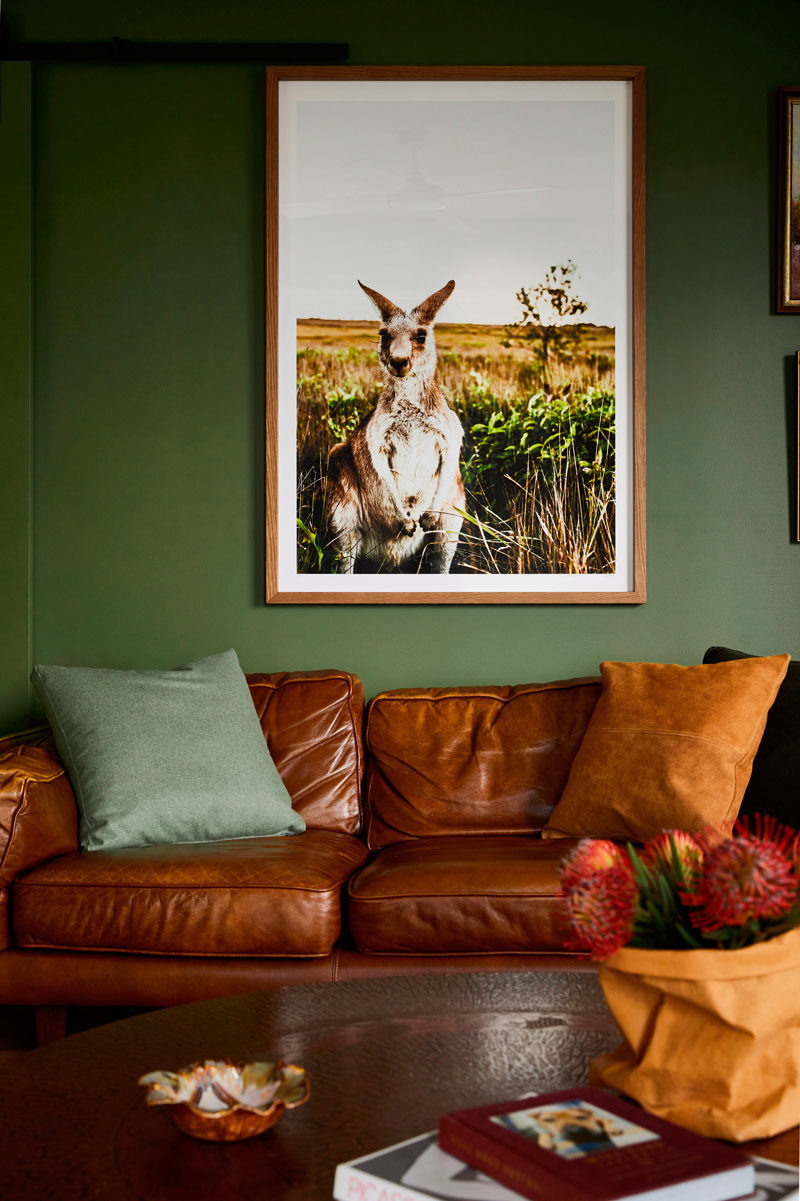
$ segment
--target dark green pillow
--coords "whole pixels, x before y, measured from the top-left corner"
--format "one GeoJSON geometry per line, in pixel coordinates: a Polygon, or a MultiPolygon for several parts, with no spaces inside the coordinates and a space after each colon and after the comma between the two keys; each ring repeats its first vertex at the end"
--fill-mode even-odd
{"type": "MultiPolygon", "coordinates": [[[[800,662],[791,662],[768,715],[765,730],[753,763],[751,776],[744,795],[740,815],[769,814],[795,829],[800,829],[800,662]]],[[[705,653],[703,663],[714,663],[753,657],[747,653],[726,647],[712,646],[705,653]]]]}
{"type": "Polygon", "coordinates": [[[235,650],[165,671],[118,670],[37,665],[30,676],[54,732],[56,744],[76,794],[80,815],[80,839],[83,849],[93,850],[162,843],[192,843],[258,836],[295,834],[305,829],[303,818],[292,810],[290,796],[273,763],[235,650]]]}

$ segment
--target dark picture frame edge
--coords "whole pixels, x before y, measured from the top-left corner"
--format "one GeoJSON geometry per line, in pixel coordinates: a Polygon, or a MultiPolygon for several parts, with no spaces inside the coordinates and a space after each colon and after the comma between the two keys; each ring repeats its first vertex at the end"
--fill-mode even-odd
{"type": "Polygon", "coordinates": [[[796,351],[795,356],[795,420],[794,424],[795,440],[794,455],[795,477],[794,481],[795,487],[794,541],[800,544],[800,351],[796,351]]]}
{"type": "MultiPolygon", "coordinates": [[[[800,108],[800,85],[794,86],[783,86],[778,89],[778,174],[777,267],[777,301],[776,310],[778,314],[800,313],[800,293],[792,299],[791,240],[792,184],[793,180],[792,163],[793,117],[792,106],[796,104],[800,108]]],[[[796,118],[800,121],[800,110],[796,118]]]]}
{"type": "Polygon", "coordinates": [[[645,247],[646,201],[646,118],[645,101],[646,75],[644,66],[533,66],[529,67],[451,66],[444,67],[344,66],[271,67],[266,70],[266,316],[265,524],[266,604],[643,604],[646,600],[646,276],[645,247]],[[632,549],[632,587],[626,592],[598,592],[580,591],[471,593],[466,591],[408,592],[401,593],[281,591],[279,584],[278,548],[278,302],[279,274],[278,249],[278,86],[281,81],[358,80],[445,80],[449,81],[510,80],[601,80],[630,82],[632,91],[631,168],[631,284],[630,311],[632,406],[631,510],[633,526],[632,549]]]}

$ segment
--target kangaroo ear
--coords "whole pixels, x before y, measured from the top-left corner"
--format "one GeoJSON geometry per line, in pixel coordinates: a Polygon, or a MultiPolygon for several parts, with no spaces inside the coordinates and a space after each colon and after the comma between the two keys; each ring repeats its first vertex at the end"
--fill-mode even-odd
{"type": "Polygon", "coordinates": [[[375,305],[384,321],[389,321],[394,317],[400,315],[403,311],[396,305],[383,295],[365,285],[359,279],[358,284],[375,305]]]}
{"type": "Polygon", "coordinates": [[[410,315],[421,324],[431,324],[439,310],[455,288],[455,280],[450,280],[447,284],[416,306],[410,315]]]}

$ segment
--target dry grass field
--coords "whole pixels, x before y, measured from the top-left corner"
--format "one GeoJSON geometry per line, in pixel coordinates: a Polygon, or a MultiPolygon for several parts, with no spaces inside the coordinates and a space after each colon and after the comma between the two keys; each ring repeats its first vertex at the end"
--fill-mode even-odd
{"type": "MultiPolygon", "coordinates": [[[[297,346],[299,351],[306,349],[345,349],[374,350],[377,345],[378,321],[338,321],[319,319],[306,319],[297,322],[297,346]]],[[[436,323],[435,332],[437,347],[440,353],[449,351],[468,356],[475,354],[497,356],[506,354],[520,361],[528,361],[531,353],[526,349],[518,347],[508,349],[502,346],[506,328],[501,325],[452,324],[436,323]]],[[[614,330],[608,327],[585,324],[580,326],[582,354],[602,354],[614,358],[614,330]]]]}
{"type": "MultiPolygon", "coordinates": [[[[610,572],[614,567],[614,329],[580,324],[571,358],[549,362],[544,372],[528,347],[504,346],[504,326],[441,323],[436,326],[440,381],[465,431],[461,463],[467,495],[466,514],[452,571],[462,573],[489,574],[610,572]]],[[[326,530],[325,465],[330,446],[347,438],[369,415],[381,390],[381,375],[377,354],[378,321],[299,320],[297,342],[298,571],[336,573],[339,564],[326,530]]]]}

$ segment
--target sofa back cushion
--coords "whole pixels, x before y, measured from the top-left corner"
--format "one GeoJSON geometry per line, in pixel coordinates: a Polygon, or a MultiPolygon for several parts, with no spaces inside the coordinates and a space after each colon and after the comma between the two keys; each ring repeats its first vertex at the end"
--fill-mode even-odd
{"type": "Polygon", "coordinates": [[[456,834],[519,834],[536,832],[544,825],[563,791],[572,763],[600,693],[599,681],[592,678],[508,687],[465,687],[390,691],[377,695],[368,706],[366,736],[368,755],[366,802],[368,844],[372,850],[407,839],[456,834]]]}
{"type": "Polygon", "coordinates": [[[307,827],[356,834],[361,830],[361,793],[364,761],[363,738],[364,693],[361,680],[346,672],[332,669],[319,671],[247,675],[250,691],[272,758],[291,797],[293,809],[303,817],[307,827]]]}

